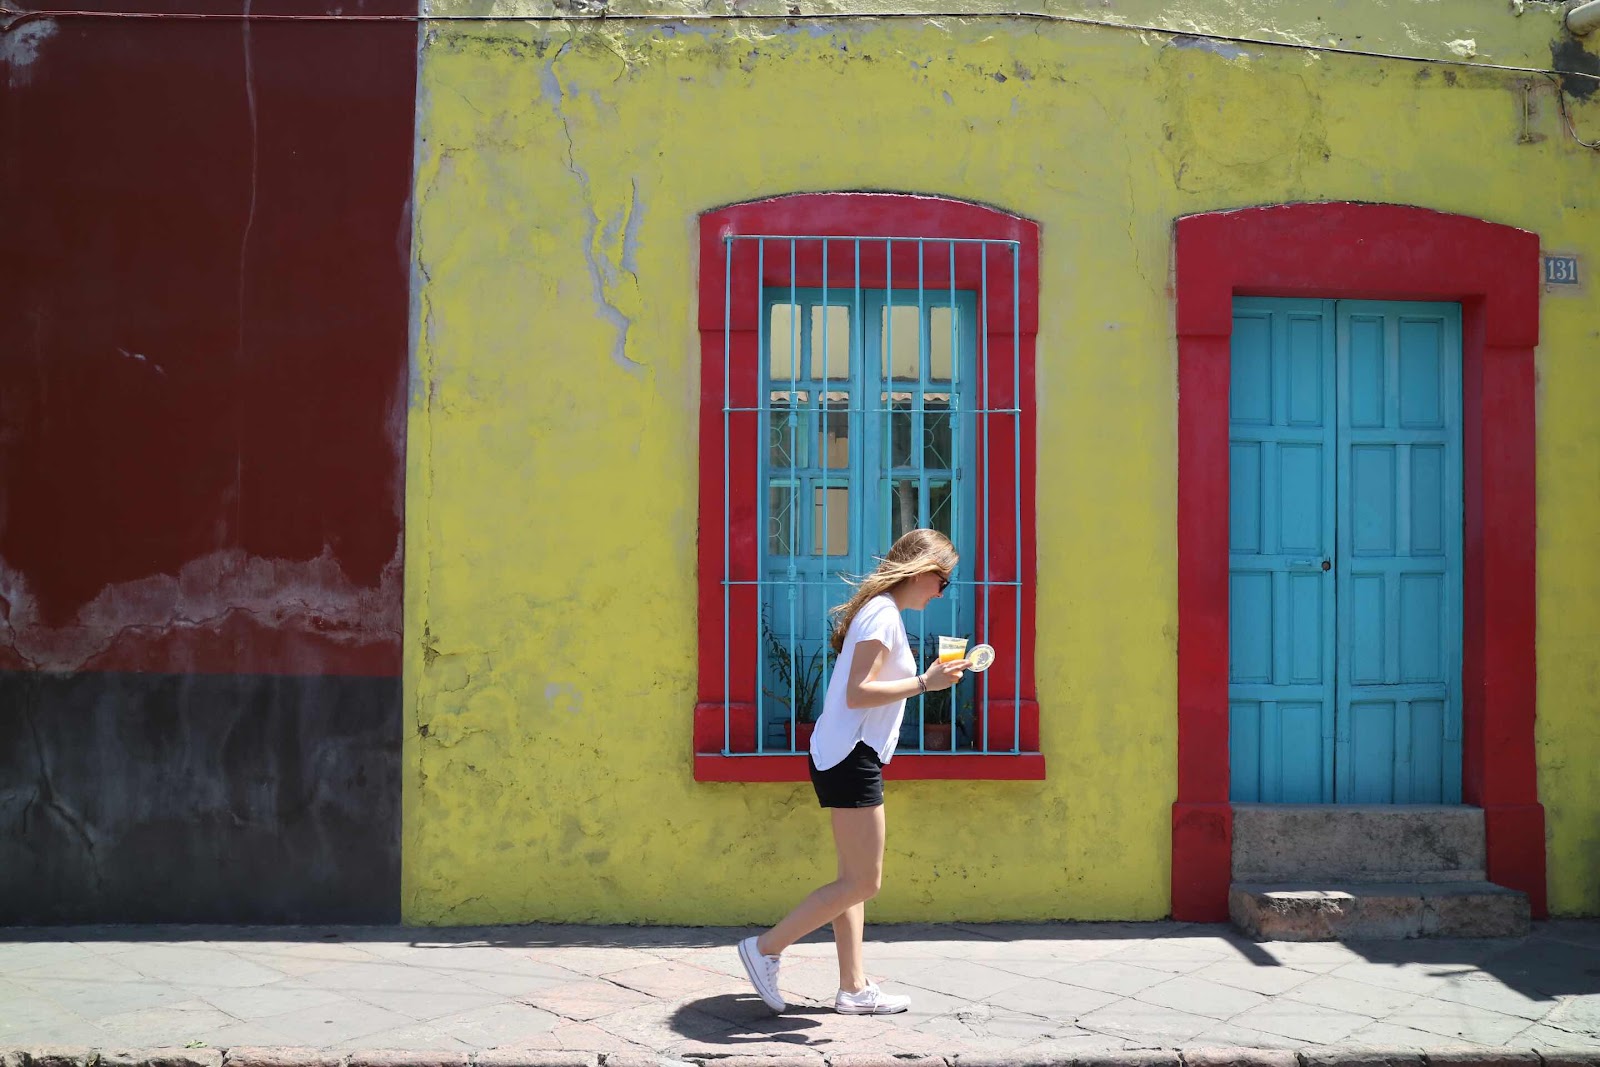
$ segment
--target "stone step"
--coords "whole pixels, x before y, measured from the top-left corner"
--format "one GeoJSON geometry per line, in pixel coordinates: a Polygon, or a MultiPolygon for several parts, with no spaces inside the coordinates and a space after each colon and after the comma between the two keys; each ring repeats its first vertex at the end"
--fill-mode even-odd
{"type": "Polygon", "coordinates": [[[1233,883],[1229,895],[1230,918],[1241,931],[1259,941],[1397,940],[1426,937],[1520,937],[1530,933],[1530,907],[1526,894],[1482,881],[1459,882],[1358,883],[1233,883]]]}
{"type": "Polygon", "coordinates": [[[1234,881],[1254,883],[1309,882],[1477,882],[1485,879],[1486,851],[1482,809],[1465,806],[1294,805],[1234,804],[1232,871],[1234,881]]]}

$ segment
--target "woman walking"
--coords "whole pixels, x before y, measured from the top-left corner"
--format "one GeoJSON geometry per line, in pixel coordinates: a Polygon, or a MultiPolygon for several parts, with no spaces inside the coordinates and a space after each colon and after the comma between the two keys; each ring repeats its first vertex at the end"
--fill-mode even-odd
{"type": "Polygon", "coordinates": [[[922,609],[946,589],[959,556],[948,538],[935,530],[917,529],[902,535],[845,604],[835,608],[831,645],[838,656],[810,744],[809,771],[820,806],[830,809],[838,862],[838,878],[812,892],[776,926],[738,944],[740,959],[760,998],[775,1012],[787,1007],[777,985],[781,953],[798,939],[830,922],[834,927],[840,986],[833,1005],[838,1013],[887,1014],[908,1010],[909,997],[885,994],[865,976],[862,958],[864,903],[879,891],[885,843],[882,768],[893,757],[908,697],[951,688],[969,667],[966,660],[934,664],[920,674],[900,612],[922,609]]]}

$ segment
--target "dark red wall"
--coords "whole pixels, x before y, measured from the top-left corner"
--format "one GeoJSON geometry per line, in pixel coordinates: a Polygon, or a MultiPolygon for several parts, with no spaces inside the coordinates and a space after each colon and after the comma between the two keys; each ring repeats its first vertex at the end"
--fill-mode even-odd
{"type": "MultiPolygon", "coordinates": [[[[166,835],[211,834],[176,851],[220,858],[285,830],[292,806],[315,804],[308,790],[252,809],[245,831],[229,831],[216,788],[242,775],[285,777],[358,767],[337,802],[343,829],[307,832],[308,861],[337,883],[340,845],[364,834],[384,846],[359,855],[397,877],[401,561],[416,23],[62,18],[13,20],[0,76],[0,200],[6,215],[0,270],[0,842],[20,829],[24,853],[0,856],[0,871],[31,869],[37,881],[66,860],[161,824],[166,835]],[[107,775],[171,792],[131,822],[100,804],[107,775]],[[52,778],[80,748],[103,749],[107,736],[73,737],[84,730],[122,731],[123,766],[86,768],[69,783],[52,778]],[[177,751],[201,782],[155,786],[177,751]],[[211,725],[201,732],[154,728],[201,714],[211,725]],[[173,684],[192,674],[233,678],[222,685],[173,684]],[[318,722],[338,722],[319,748],[318,722]]],[[[101,891],[11,918],[150,918],[101,870],[101,891]]],[[[262,916],[309,918],[288,882],[261,890],[262,916]]],[[[414,0],[344,0],[344,14],[414,14],[414,0]]],[[[126,5],[100,1],[71,7],[225,11],[210,3],[126,5]]],[[[253,13],[317,14],[333,7],[266,0],[253,13]]],[[[398,900],[370,901],[374,917],[394,912],[398,900]]],[[[0,874],[0,901],[22,891],[0,874]]],[[[325,884],[320,901],[342,899],[325,884]]],[[[350,892],[371,896],[370,879],[350,892]]]]}

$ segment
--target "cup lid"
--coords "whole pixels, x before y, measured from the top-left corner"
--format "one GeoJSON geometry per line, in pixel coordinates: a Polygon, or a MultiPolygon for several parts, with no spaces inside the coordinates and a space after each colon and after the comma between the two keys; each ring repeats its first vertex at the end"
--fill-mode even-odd
{"type": "Polygon", "coordinates": [[[987,644],[979,644],[968,651],[965,657],[969,662],[971,671],[980,672],[987,670],[992,664],[996,655],[994,648],[987,644]]]}

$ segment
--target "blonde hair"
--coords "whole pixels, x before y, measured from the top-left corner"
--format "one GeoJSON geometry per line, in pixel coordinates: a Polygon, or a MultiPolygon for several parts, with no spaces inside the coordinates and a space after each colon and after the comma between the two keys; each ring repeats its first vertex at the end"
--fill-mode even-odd
{"type": "Polygon", "coordinates": [[[850,625],[863,606],[874,597],[888,592],[903,582],[922,574],[936,571],[948,576],[956,566],[959,556],[949,538],[935,530],[920,527],[907,532],[897,540],[872,573],[856,582],[855,592],[847,601],[831,610],[833,625],[830,643],[835,653],[841,653],[850,625]]]}

